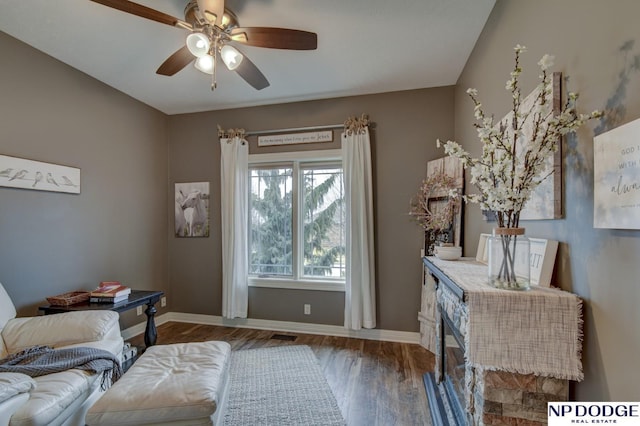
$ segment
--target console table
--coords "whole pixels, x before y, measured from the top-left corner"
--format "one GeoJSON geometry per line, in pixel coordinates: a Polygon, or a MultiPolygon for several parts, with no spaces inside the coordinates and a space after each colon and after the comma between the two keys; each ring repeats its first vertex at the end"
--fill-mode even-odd
{"type": "Polygon", "coordinates": [[[568,400],[568,380],[583,380],[581,360],[581,300],[575,295],[558,289],[534,286],[528,291],[512,291],[493,288],[487,284],[487,266],[470,258],[453,261],[445,261],[432,257],[424,257],[423,261],[425,268],[422,308],[420,314],[421,332],[428,334],[421,339],[436,354],[436,372],[425,375],[425,385],[435,424],[513,424],[524,421],[528,424],[546,424],[546,402],[568,400]]]}
{"type": "Polygon", "coordinates": [[[127,300],[115,304],[111,303],[92,303],[88,301],[66,306],[58,306],[54,305],[42,306],[37,308],[46,315],[74,311],[99,310],[111,310],[119,313],[124,312],[142,305],[147,305],[145,312],[147,320],[144,338],[146,347],[155,345],[157,338],[157,332],[154,317],[157,311],[155,305],[164,294],[162,291],[154,291],[132,290],[127,300]]]}

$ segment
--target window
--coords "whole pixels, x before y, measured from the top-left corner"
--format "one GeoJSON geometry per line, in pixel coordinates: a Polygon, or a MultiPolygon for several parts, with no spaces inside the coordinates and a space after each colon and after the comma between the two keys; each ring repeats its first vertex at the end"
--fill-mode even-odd
{"type": "Polygon", "coordinates": [[[302,164],[301,169],[303,188],[302,195],[303,211],[304,276],[344,278],[345,274],[344,252],[345,246],[345,219],[342,172],[342,168],[340,164],[309,166],[302,164]]]}
{"type": "Polygon", "coordinates": [[[267,276],[293,276],[293,217],[292,212],[293,202],[293,169],[289,167],[280,167],[275,166],[263,168],[250,168],[250,193],[249,271],[250,275],[267,276]]]}
{"type": "Polygon", "coordinates": [[[331,155],[324,152],[310,152],[250,156],[249,203],[249,272],[251,285],[260,286],[331,290],[343,290],[345,273],[345,209],[341,161],[334,151],[328,151],[331,155]]]}

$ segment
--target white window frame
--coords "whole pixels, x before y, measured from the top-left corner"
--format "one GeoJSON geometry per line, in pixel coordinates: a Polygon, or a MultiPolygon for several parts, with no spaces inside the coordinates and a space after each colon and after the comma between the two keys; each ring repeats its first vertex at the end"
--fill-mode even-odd
{"type": "MultiPolygon", "coordinates": [[[[302,232],[302,225],[298,219],[301,215],[302,206],[298,203],[298,197],[294,197],[292,208],[295,213],[292,219],[293,254],[294,262],[292,266],[293,272],[293,278],[279,277],[258,277],[250,274],[248,278],[249,286],[255,287],[329,291],[345,292],[345,279],[313,278],[299,274],[300,268],[303,268],[303,259],[299,254],[303,252],[303,240],[297,236],[302,232]]],[[[339,148],[330,150],[325,150],[290,152],[261,154],[249,154],[249,168],[261,165],[292,163],[294,176],[293,185],[294,190],[297,194],[300,176],[299,169],[299,163],[342,162],[342,152],[339,148]]]]}

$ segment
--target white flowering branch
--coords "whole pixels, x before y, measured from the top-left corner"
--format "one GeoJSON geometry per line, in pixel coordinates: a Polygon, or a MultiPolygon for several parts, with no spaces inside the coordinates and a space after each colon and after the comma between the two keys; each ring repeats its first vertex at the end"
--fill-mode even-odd
{"type": "MultiPolygon", "coordinates": [[[[496,125],[493,116],[489,116],[485,113],[479,100],[477,90],[471,88],[466,91],[474,103],[475,127],[482,146],[482,156],[475,159],[455,141],[447,141],[444,145],[445,154],[461,159],[465,168],[470,170],[472,183],[479,189],[480,193],[464,196],[466,202],[480,203],[481,209],[495,211],[499,227],[518,227],[521,210],[529,199],[532,192],[549,174],[543,175],[547,158],[557,151],[559,141],[563,135],[574,132],[588,120],[601,117],[602,113],[596,110],[589,114],[577,114],[575,107],[578,97],[577,93],[569,93],[566,103],[559,114],[555,115],[552,106],[552,83],[547,71],[553,64],[553,57],[545,54],[538,63],[541,69],[540,81],[536,98],[528,109],[523,107],[519,82],[519,78],[522,72],[520,65],[520,54],[526,51],[525,46],[515,45],[515,66],[505,87],[512,95],[512,116],[509,122],[502,121],[496,125]],[[524,133],[525,123],[530,123],[531,134],[524,133]]],[[[437,146],[441,146],[442,142],[438,139],[437,146]]]]}

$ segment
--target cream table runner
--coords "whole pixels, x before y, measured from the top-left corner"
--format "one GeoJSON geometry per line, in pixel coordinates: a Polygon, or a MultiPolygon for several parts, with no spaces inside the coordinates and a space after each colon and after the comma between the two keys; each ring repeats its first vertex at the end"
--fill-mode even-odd
{"type": "Polygon", "coordinates": [[[487,285],[487,266],[469,258],[453,261],[445,261],[431,257],[427,258],[464,291],[468,312],[467,330],[465,334],[466,354],[468,364],[492,370],[500,370],[522,374],[533,374],[571,380],[580,381],[584,378],[581,361],[582,339],[582,300],[574,294],[557,289],[534,286],[528,291],[516,291],[496,289],[487,285]]]}

